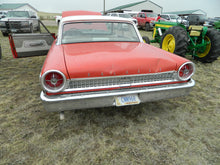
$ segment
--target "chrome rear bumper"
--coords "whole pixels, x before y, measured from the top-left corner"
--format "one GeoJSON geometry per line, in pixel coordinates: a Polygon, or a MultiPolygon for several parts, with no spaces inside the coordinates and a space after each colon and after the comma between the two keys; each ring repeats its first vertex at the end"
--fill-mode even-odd
{"type": "Polygon", "coordinates": [[[59,95],[49,96],[47,95],[42,91],[40,96],[43,102],[44,107],[48,111],[60,111],[80,109],[93,108],[104,107],[115,106],[115,97],[118,96],[137,94],[141,102],[148,102],[171,98],[176,97],[188,95],[191,90],[191,89],[195,84],[195,82],[192,78],[189,82],[185,83],[173,84],[157,86],[153,86],[137,88],[129,88],[117,90],[113,90],[94,92],[79,93],[59,95]]]}

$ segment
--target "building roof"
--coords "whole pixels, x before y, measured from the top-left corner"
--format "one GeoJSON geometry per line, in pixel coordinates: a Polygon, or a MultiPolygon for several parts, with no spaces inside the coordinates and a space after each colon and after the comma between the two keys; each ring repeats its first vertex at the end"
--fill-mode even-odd
{"type": "Polygon", "coordinates": [[[161,9],[162,7],[149,0],[143,0],[143,1],[132,3],[120,6],[107,10],[107,12],[115,11],[119,10],[123,10],[123,9],[135,6],[139,4],[141,4],[145,2],[149,2],[148,1],[156,5],[157,7],[158,5],[161,9]]]}
{"type": "Polygon", "coordinates": [[[163,12],[163,14],[171,14],[184,15],[194,14],[198,14],[198,12],[202,13],[206,15],[207,15],[207,13],[200,9],[196,9],[198,10],[188,10],[182,11],[168,12],[163,12]]]}
{"type": "Polygon", "coordinates": [[[14,10],[27,5],[31,8],[37,11],[38,11],[38,10],[34,8],[30,5],[27,3],[2,3],[4,4],[0,4],[0,10],[14,10]]]}

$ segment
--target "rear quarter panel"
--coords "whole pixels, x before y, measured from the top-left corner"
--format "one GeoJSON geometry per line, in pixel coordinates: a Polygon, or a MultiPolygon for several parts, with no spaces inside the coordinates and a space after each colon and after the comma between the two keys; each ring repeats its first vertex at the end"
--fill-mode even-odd
{"type": "Polygon", "coordinates": [[[62,72],[66,77],[68,79],[69,79],[69,75],[66,69],[65,59],[64,58],[62,45],[56,45],[56,41],[54,41],[53,46],[52,44],[51,48],[48,53],[43,65],[41,72],[41,77],[42,75],[42,74],[49,70],[58,70],[62,72]]]}

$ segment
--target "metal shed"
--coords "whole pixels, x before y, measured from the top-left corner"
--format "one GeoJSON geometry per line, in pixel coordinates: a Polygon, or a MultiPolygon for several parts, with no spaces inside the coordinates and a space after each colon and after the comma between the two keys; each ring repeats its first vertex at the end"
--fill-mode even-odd
{"type": "Polygon", "coordinates": [[[193,14],[198,14],[196,15],[201,14],[206,15],[208,14],[204,11],[200,9],[196,9],[198,10],[189,10],[181,11],[167,12],[162,13],[165,14],[176,14],[180,16],[185,16],[193,14]]]}
{"type": "Polygon", "coordinates": [[[142,1],[133,3],[127,4],[113,8],[106,11],[105,11],[106,13],[113,12],[128,11],[136,11],[138,12],[142,10],[151,10],[155,13],[160,14],[162,13],[163,8],[150,0],[146,0],[142,1]]]}

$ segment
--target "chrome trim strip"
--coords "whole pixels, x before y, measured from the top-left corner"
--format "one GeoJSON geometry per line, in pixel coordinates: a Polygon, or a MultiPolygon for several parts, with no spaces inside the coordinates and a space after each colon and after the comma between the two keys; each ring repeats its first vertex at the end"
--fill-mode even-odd
{"type": "Polygon", "coordinates": [[[112,76],[100,77],[94,77],[90,78],[92,77],[88,78],[90,77],[86,78],[74,78],[70,80],[86,80],[84,79],[88,80],[93,79],[98,79],[113,78],[117,78],[132,77],[136,77],[145,76],[149,76],[161,74],[172,74],[170,73],[175,74],[178,72],[174,71],[170,71],[166,72],[154,73],[145,74],[141,74],[127,75],[112,76]]]}

